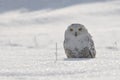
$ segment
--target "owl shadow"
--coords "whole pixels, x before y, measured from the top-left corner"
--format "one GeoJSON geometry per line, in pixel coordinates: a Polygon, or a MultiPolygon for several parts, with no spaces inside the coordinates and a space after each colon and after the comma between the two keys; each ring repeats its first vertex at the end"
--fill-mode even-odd
{"type": "Polygon", "coordinates": [[[84,61],[93,60],[95,58],[64,58],[64,61],[84,61]]]}

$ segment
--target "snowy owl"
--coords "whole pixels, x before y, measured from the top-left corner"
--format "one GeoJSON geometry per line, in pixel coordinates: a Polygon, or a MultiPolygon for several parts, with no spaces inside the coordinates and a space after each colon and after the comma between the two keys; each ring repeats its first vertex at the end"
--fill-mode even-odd
{"type": "Polygon", "coordinates": [[[64,47],[66,55],[68,58],[95,58],[96,54],[96,49],[95,51],[94,43],[91,36],[88,32],[88,31],[85,27],[84,25],[80,24],[70,24],[72,25],[68,26],[67,31],[66,29],[65,34],[64,47]]]}

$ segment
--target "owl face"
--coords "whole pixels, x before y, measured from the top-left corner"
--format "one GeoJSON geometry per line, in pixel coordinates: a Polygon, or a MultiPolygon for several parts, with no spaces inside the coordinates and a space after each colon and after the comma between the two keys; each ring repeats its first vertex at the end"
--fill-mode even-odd
{"type": "Polygon", "coordinates": [[[85,27],[83,26],[85,25],[79,24],[71,24],[68,28],[69,33],[72,35],[76,37],[85,33],[87,33],[87,31],[85,27]]]}

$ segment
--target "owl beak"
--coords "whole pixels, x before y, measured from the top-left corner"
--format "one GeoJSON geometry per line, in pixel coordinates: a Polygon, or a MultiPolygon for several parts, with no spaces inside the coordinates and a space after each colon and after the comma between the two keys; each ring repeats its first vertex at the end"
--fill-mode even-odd
{"type": "Polygon", "coordinates": [[[77,33],[76,31],[75,34],[76,38],[78,34],[77,33]]]}

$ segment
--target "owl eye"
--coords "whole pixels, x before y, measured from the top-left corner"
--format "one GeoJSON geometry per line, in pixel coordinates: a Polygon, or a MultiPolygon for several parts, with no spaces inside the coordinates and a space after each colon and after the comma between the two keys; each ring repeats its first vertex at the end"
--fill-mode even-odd
{"type": "Polygon", "coordinates": [[[73,31],[72,27],[70,30],[71,31],[73,31]]]}
{"type": "Polygon", "coordinates": [[[77,29],[80,31],[83,29],[81,28],[77,29]]]}

